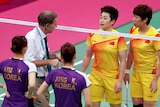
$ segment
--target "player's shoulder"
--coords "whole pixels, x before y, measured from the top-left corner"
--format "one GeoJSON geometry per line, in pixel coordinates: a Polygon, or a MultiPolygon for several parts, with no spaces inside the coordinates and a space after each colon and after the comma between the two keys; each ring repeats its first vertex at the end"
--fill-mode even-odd
{"type": "Polygon", "coordinates": [[[76,73],[85,78],[88,76],[84,73],[78,70],[75,70],[76,73]]]}
{"type": "Polygon", "coordinates": [[[1,61],[0,64],[2,64],[10,62],[11,59],[5,59],[1,61]]]}
{"type": "Polygon", "coordinates": [[[151,26],[149,31],[153,33],[158,34],[159,33],[155,27],[151,26]]]}
{"type": "Polygon", "coordinates": [[[49,75],[53,75],[54,76],[59,75],[63,73],[61,68],[55,68],[57,69],[52,69],[49,73],[49,75]]]}
{"type": "Polygon", "coordinates": [[[27,66],[32,67],[36,67],[36,65],[32,62],[27,60],[23,60],[23,61],[27,66]]]}

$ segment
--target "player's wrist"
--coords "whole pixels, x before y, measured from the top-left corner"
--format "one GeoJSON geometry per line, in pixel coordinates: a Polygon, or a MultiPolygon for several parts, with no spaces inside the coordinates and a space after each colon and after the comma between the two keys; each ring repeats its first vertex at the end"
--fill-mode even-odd
{"type": "Polygon", "coordinates": [[[26,93],[26,97],[30,99],[32,98],[33,93],[32,93],[28,91],[26,93]]]}

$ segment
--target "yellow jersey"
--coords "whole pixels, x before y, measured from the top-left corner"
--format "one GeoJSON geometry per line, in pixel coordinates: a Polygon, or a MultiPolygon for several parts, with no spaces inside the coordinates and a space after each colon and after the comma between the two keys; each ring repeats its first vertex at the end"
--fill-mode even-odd
{"type": "MultiPolygon", "coordinates": [[[[86,41],[86,45],[93,48],[92,49],[94,54],[94,60],[92,65],[92,69],[91,73],[100,74],[108,76],[119,75],[119,61],[118,57],[119,55],[119,51],[127,50],[126,41],[124,37],[115,36],[111,35],[107,35],[106,37],[101,36],[103,35],[97,34],[90,34],[87,39],[86,41]]],[[[112,32],[117,32],[117,31],[113,29],[112,32]]]]}
{"type": "MultiPolygon", "coordinates": [[[[133,54],[133,61],[134,63],[133,67],[133,71],[139,72],[150,73],[156,73],[156,72],[158,65],[158,57],[157,50],[160,50],[160,43],[159,41],[149,40],[133,38],[131,38],[130,41],[130,46],[132,50],[133,54]]],[[[148,36],[155,36],[159,33],[158,32],[155,28],[151,26],[149,30],[148,31],[145,35],[148,36]]],[[[131,34],[139,34],[138,30],[140,29],[133,27],[132,27],[130,31],[131,34]]]]}

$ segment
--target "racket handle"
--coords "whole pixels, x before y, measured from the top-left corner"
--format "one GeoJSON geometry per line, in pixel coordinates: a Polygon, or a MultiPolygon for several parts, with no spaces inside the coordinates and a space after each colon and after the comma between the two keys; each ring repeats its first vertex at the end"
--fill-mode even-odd
{"type": "Polygon", "coordinates": [[[129,84],[127,80],[126,82],[126,88],[128,88],[128,84],[129,84]]]}

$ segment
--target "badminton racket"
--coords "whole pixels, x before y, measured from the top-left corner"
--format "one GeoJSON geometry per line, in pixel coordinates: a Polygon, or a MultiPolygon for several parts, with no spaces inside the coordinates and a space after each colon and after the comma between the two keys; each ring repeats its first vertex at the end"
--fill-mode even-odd
{"type": "Polygon", "coordinates": [[[124,107],[128,107],[128,84],[129,84],[127,80],[126,83],[126,101],[124,107]]]}

